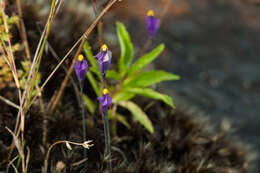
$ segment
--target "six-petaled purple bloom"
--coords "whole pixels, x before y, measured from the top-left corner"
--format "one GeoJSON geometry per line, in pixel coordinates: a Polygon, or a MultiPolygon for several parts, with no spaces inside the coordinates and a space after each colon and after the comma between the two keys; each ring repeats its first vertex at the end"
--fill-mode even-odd
{"type": "Polygon", "coordinates": [[[146,28],[148,33],[151,38],[154,38],[158,29],[159,23],[159,19],[158,19],[154,16],[154,12],[151,10],[150,9],[147,13],[146,20],[146,28]]]}
{"type": "Polygon", "coordinates": [[[106,115],[107,111],[109,107],[112,103],[112,99],[109,95],[108,89],[105,88],[103,91],[102,96],[100,97],[98,97],[99,102],[100,100],[101,106],[101,110],[103,115],[106,115]]]}
{"type": "Polygon", "coordinates": [[[77,77],[80,82],[81,83],[84,79],[86,75],[86,73],[88,70],[88,64],[86,60],[84,59],[83,55],[80,54],[76,63],[74,67],[76,74],[77,77]]]}
{"type": "Polygon", "coordinates": [[[109,51],[107,46],[105,43],[101,48],[100,52],[94,57],[98,59],[98,62],[99,70],[102,76],[104,77],[105,75],[106,70],[108,69],[111,62],[112,56],[112,55],[111,51],[109,51]]]}

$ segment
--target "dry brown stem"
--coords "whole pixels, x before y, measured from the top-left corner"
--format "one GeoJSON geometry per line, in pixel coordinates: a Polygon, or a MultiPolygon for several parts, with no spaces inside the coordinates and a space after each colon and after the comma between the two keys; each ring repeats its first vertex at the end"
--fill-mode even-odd
{"type": "Polygon", "coordinates": [[[16,0],[18,10],[19,20],[19,24],[18,26],[20,35],[23,41],[25,48],[26,57],[29,61],[31,58],[30,52],[29,45],[27,37],[25,25],[23,19],[23,15],[21,6],[21,2],[20,0],[16,0]]]}

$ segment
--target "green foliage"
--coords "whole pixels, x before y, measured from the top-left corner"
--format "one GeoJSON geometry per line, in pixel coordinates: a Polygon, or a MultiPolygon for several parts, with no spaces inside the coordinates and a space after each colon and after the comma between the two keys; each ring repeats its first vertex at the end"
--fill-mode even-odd
{"type": "Polygon", "coordinates": [[[144,68],[149,64],[156,58],[158,57],[160,53],[164,50],[165,47],[164,44],[161,44],[158,46],[152,51],[146,54],[140,58],[133,64],[131,68],[128,72],[128,75],[130,75],[144,68]]]}
{"type": "MultiPolygon", "coordinates": [[[[7,86],[13,79],[12,72],[9,66],[6,62],[3,54],[1,54],[0,57],[0,89],[1,89],[7,86]]],[[[19,81],[22,89],[25,89],[25,84],[28,77],[31,65],[30,61],[26,60],[22,61],[21,62],[21,68],[18,69],[17,68],[19,81]]],[[[12,38],[11,32],[9,32],[8,35],[5,31],[5,27],[2,19],[2,15],[0,11],[0,32],[1,46],[3,46],[5,42],[12,38]]],[[[9,30],[10,29],[16,24],[19,20],[18,16],[12,16],[10,17],[6,15],[6,19],[9,30]]],[[[18,43],[16,43],[12,45],[12,52],[15,53],[21,50],[21,45],[18,43]]],[[[37,83],[40,83],[40,74],[37,78],[37,83]]],[[[36,93],[36,89],[34,89],[33,92],[34,95],[36,93]]],[[[7,48],[8,49],[9,49],[8,45],[7,48]]]]}
{"type": "Polygon", "coordinates": [[[106,77],[112,79],[116,80],[120,80],[121,78],[120,73],[119,73],[114,70],[107,70],[106,75],[106,77]]]}
{"type": "MultiPolygon", "coordinates": [[[[22,68],[18,69],[18,75],[20,84],[22,89],[25,89],[27,79],[28,79],[29,74],[31,66],[31,62],[28,60],[23,60],[25,61],[21,61],[22,68]]],[[[38,84],[40,84],[41,80],[41,74],[39,73],[37,77],[36,82],[38,84]]],[[[35,87],[32,91],[32,96],[33,96],[37,93],[37,89],[35,87]]]]}
{"type": "MultiPolygon", "coordinates": [[[[171,107],[174,108],[174,105],[171,97],[167,95],[158,92],[150,88],[149,87],[160,82],[172,80],[177,80],[181,77],[161,70],[155,70],[145,71],[145,67],[157,58],[165,48],[164,44],[160,44],[153,50],[142,56],[133,63],[134,51],[133,46],[128,32],[123,24],[117,21],[116,25],[118,38],[120,45],[121,50],[121,54],[118,65],[118,72],[114,69],[107,71],[106,76],[108,78],[114,80],[115,84],[108,89],[113,93],[112,98],[115,107],[117,105],[126,109],[132,114],[134,118],[142,124],[150,133],[154,133],[154,129],[151,121],[146,113],[136,104],[131,101],[130,100],[137,95],[140,95],[145,97],[163,101],[171,107]]],[[[92,66],[88,72],[87,76],[97,96],[99,96],[101,92],[101,87],[92,75],[96,75],[99,80],[99,84],[101,81],[101,77],[98,70],[98,66],[97,61],[93,56],[89,44],[86,42],[84,46],[84,50],[88,60],[92,66]]],[[[120,122],[128,128],[130,128],[129,124],[124,116],[115,111],[109,111],[108,115],[111,120],[120,122]]],[[[90,106],[88,106],[89,111],[93,114],[95,108],[90,101],[90,106]]]]}
{"type": "Polygon", "coordinates": [[[92,115],[93,114],[94,114],[96,109],[96,105],[87,95],[83,94],[83,98],[85,105],[92,115]]]}
{"type": "Polygon", "coordinates": [[[170,96],[163,94],[153,90],[154,89],[148,88],[129,88],[124,91],[130,94],[137,94],[150,98],[163,101],[164,102],[169,105],[169,106],[174,107],[172,99],[170,96]]]}
{"type": "Polygon", "coordinates": [[[134,103],[130,101],[121,101],[120,100],[119,105],[129,110],[136,119],[151,133],[155,132],[154,131],[153,125],[152,124],[149,118],[148,117],[142,110],[139,106],[134,103]]]}
{"type": "Polygon", "coordinates": [[[100,80],[101,80],[101,76],[99,72],[98,66],[98,62],[97,61],[93,55],[92,50],[91,52],[91,48],[88,42],[85,42],[84,47],[84,53],[86,54],[88,62],[90,62],[91,67],[90,70],[91,71],[96,75],[97,75],[100,80]]]}
{"type": "Polygon", "coordinates": [[[140,87],[140,88],[144,87],[148,87],[152,85],[163,81],[170,80],[178,80],[179,78],[179,76],[168,73],[163,71],[153,70],[154,71],[143,72],[133,75],[127,77],[125,81],[123,82],[122,87],[126,88],[133,87],[140,87]]]}
{"type": "MultiPolygon", "coordinates": [[[[10,82],[13,80],[12,72],[9,66],[6,62],[4,57],[5,55],[1,53],[0,56],[0,89],[1,89],[5,88],[8,84],[10,82]]],[[[0,11],[0,46],[4,46],[4,42],[11,38],[11,34],[9,33],[8,35],[5,31],[5,28],[4,23],[2,18],[2,14],[0,11]]],[[[6,15],[7,24],[9,29],[17,22],[18,22],[18,17],[16,16],[12,16],[10,17],[6,15]]],[[[20,45],[19,44],[15,44],[12,48],[13,53],[20,49],[20,45]]],[[[7,48],[9,49],[8,45],[7,48]]]]}
{"type": "Polygon", "coordinates": [[[124,115],[122,115],[116,112],[115,113],[111,113],[113,112],[109,110],[108,113],[108,118],[111,119],[118,121],[123,124],[123,125],[129,129],[130,129],[131,126],[130,125],[127,121],[124,115]]]}
{"type": "Polygon", "coordinates": [[[12,81],[13,79],[12,73],[10,67],[7,65],[5,60],[3,56],[5,55],[0,55],[0,90],[4,88],[8,85],[8,83],[12,81]]]}
{"type": "Polygon", "coordinates": [[[83,49],[84,49],[84,53],[86,54],[87,59],[91,66],[90,70],[87,73],[87,77],[90,82],[91,85],[94,90],[96,95],[99,96],[102,91],[102,89],[98,84],[94,77],[95,74],[101,82],[102,78],[99,72],[98,65],[97,61],[93,55],[93,54],[90,47],[88,42],[85,42],[83,49]]]}
{"type": "Polygon", "coordinates": [[[132,45],[130,37],[125,27],[122,23],[118,22],[116,23],[117,27],[117,32],[118,38],[120,45],[121,50],[121,54],[119,62],[119,70],[121,75],[123,76],[125,74],[129,67],[132,61],[134,52],[133,51],[133,45],[132,45]]]}
{"type": "MultiPolygon", "coordinates": [[[[10,33],[8,35],[5,31],[5,28],[4,23],[2,18],[2,14],[0,11],[0,37],[1,41],[7,41],[9,40],[7,39],[12,37],[10,33]]],[[[17,24],[18,20],[19,22],[19,17],[14,15],[14,16],[9,17],[9,16],[6,15],[6,20],[8,29],[11,29],[12,26],[16,24],[17,24]]]]}

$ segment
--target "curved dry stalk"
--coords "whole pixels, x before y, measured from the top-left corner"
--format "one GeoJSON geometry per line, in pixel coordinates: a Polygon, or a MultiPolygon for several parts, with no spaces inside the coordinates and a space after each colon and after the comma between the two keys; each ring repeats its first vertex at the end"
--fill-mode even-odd
{"type": "Polygon", "coordinates": [[[19,22],[18,26],[19,32],[23,41],[25,48],[26,57],[29,61],[31,58],[29,46],[28,40],[27,38],[25,25],[23,19],[23,15],[21,6],[21,2],[20,0],[16,0],[17,7],[18,11],[19,18],[19,22]]]}
{"type": "Polygon", "coordinates": [[[111,147],[111,149],[117,152],[122,156],[123,160],[123,162],[119,165],[114,168],[113,167],[113,171],[117,172],[121,169],[126,165],[127,165],[128,161],[126,156],[120,148],[115,147],[111,147]]]}
{"type": "Polygon", "coordinates": [[[58,144],[65,143],[67,148],[70,150],[72,150],[71,146],[70,145],[70,144],[80,146],[84,147],[82,148],[91,149],[89,148],[95,145],[90,143],[93,141],[91,140],[89,140],[82,143],[73,142],[65,140],[59,140],[61,141],[57,141],[50,145],[50,147],[49,147],[44,161],[44,165],[42,169],[42,171],[43,173],[47,173],[48,165],[48,161],[50,154],[51,151],[54,146],[58,144]]]}
{"type": "Polygon", "coordinates": [[[27,153],[25,165],[25,169],[28,170],[29,163],[30,157],[30,151],[29,147],[26,147],[27,151],[27,153]]]}
{"type": "Polygon", "coordinates": [[[0,100],[1,100],[7,104],[19,110],[19,106],[11,101],[5,98],[0,95],[0,100]]]}
{"type": "Polygon", "coordinates": [[[13,158],[8,164],[6,170],[6,172],[9,172],[9,169],[10,165],[14,168],[15,172],[18,173],[17,169],[13,164],[14,161],[18,158],[20,157],[17,156],[13,158]]]}
{"type": "Polygon", "coordinates": [[[25,173],[26,173],[26,168],[25,157],[23,148],[21,143],[19,139],[14,133],[15,132],[13,132],[7,127],[5,127],[8,131],[13,137],[13,140],[16,147],[20,156],[21,156],[22,160],[22,172],[25,173]]]}

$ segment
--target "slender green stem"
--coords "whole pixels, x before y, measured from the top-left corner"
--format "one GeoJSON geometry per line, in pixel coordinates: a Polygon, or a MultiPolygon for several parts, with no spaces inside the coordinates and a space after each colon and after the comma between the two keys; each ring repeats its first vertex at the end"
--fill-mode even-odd
{"type": "Polygon", "coordinates": [[[109,123],[108,118],[106,113],[104,116],[104,127],[107,129],[105,130],[107,134],[106,133],[107,141],[107,148],[106,146],[107,150],[108,162],[109,166],[109,170],[112,170],[111,154],[111,145],[110,136],[109,123]]]}
{"type": "MultiPolygon", "coordinates": [[[[102,116],[104,123],[104,128],[105,144],[105,150],[104,154],[106,159],[106,156],[108,160],[108,164],[109,170],[112,170],[111,155],[111,147],[110,134],[109,123],[107,115],[107,113],[103,113],[102,111],[102,116]]],[[[105,77],[103,74],[102,79],[102,84],[104,90],[105,87],[105,77]]]]}
{"type": "MultiPolygon", "coordinates": [[[[82,103],[80,104],[82,104],[81,106],[82,112],[81,110],[82,119],[82,123],[83,137],[83,141],[86,141],[86,124],[85,115],[84,106],[83,91],[83,83],[84,82],[80,83],[80,87],[81,99],[82,103]]],[[[86,150],[84,150],[84,158],[86,158],[86,150]]]]}
{"type": "Polygon", "coordinates": [[[43,38],[43,42],[41,43],[42,40],[40,40],[39,46],[42,46],[41,47],[39,50],[39,55],[38,52],[38,48],[37,48],[34,59],[32,65],[32,67],[29,74],[26,86],[27,89],[27,83],[28,85],[29,81],[31,86],[29,87],[30,89],[28,99],[25,104],[26,104],[25,111],[26,113],[28,109],[30,104],[31,98],[32,97],[34,88],[36,83],[39,70],[39,69],[43,54],[46,42],[49,35],[50,31],[51,24],[54,16],[56,0],[52,0],[51,8],[50,13],[46,26],[46,30],[43,31],[43,34],[45,34],[43,38]],[[35,69],[34,64],[35,63],[37,63],[36,70],[35,69]],[[33,71],[34,69],[35,71],[36,72],[34,74],[33,71]],[[37,61],[38,59],[38,63],[37,61]],[[31,78],[32,76],[32,80],[31,78]]]}
{"type": "Polygon", "coordinates": [[[108,154],[108,146],[107,131],[107,124],[105,122],[105,116],[102,112],[102,118],[104,122],[103,126],[104,124],[104,131],[105,143],[105,147],[104,156],[105,158],[108,154]]]}

